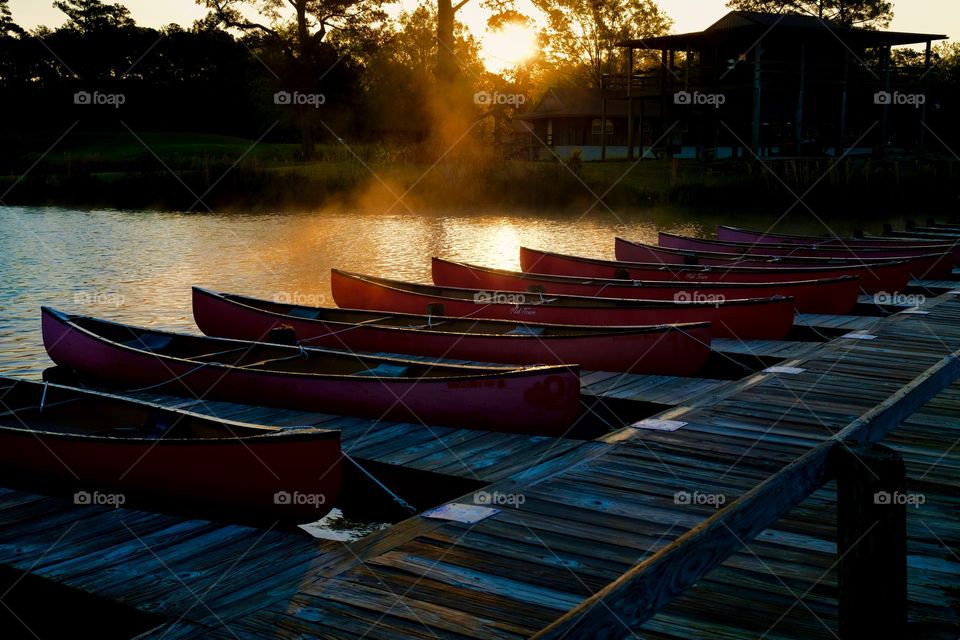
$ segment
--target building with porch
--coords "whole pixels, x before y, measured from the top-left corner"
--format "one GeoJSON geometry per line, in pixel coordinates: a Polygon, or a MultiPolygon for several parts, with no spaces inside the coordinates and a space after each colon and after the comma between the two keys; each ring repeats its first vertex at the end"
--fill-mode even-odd
{"type": "Polygon", "coordinates": [[[932,42],[948,38],[944,35],[869,30],[841,26],[812,16],[732,11],[704,31],[617,43],[628,51],[625,73],[604,75],[602,89],[551,89],[532,110],[516,118],[531,139],[527,157],[534,159],[557,156],[565,158],[578,149],[584,160],[664,156],[708,159],[831,156],[884,153],[894,149],[923,150],[930,136],[927,121],[936,105],[928,102],[927,71],[930,67],[932,42]],[[925,45],[924,67],[894,68],[891,49],[903,45],[925,45]]]}

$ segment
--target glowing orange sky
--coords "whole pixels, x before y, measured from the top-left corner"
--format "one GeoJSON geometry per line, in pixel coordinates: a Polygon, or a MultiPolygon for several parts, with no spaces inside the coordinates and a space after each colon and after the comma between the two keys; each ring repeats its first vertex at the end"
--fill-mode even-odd
{"type": "MultiPolygon", "coordinates": [[[[960,38],[960,3],[956,0],[900,0],[893,3],[895,16],[891,29],[903,31],[945,33],[955,40],[960,38]]],[[[145,26],[159,26],[174,22],[187,26],[205,12],[194,0],[122,0],[138,23],[145,26]]],[[[674,32],[698,31],[708,26],[728,11],[725,6],[726,0],[660,0],[660,5],[675,22],[674,32]]],[[[38,25],[57,26],[64,21],[63,14],[52,7],[52,0],[11,0],[10,5],[14,18],[21,26],[32,28],[38,25]]],[[[460,16],[474,34],[479,36],[484,32],[486,13],[480,6],[479,0],[474,0],[461,11],[460,16]]],[[[397,6],[415,7],[418,0],[402,0],[397,6]]],[[[522,11],[526,0],[517,0],[522,11]]]]}

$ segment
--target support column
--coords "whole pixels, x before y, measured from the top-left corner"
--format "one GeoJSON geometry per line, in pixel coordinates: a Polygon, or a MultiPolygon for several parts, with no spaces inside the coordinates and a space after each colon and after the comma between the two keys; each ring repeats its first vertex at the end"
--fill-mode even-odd
{"type": "Polygon", "coordinates": [[[843,75],[841,101],[840,110],[840,128],[838,136],[837,145],[836,157],[839,158],[843,156],[845,149],[845,136],[847,124],[848,95],[849,75],[849,68],[850,52],[846,48],[844,52],[843,75]]]}
{"type": "Polygon", "coordinates": [[[761,40],[754,49],[754,68],[753,91],[753,107],[751,137],[751,144],[757,157],[762,157],[762,152],[760,139],[761,125],[761,95],[762,91],[761,78],[761,66],[762,48],[763,44],[761,40]]]}
{"type": "Polygon", "coordinates": [[[900,455],[888,447],[877,445],[851,449],[838,445],[834,452],[837,481],[838,561],[839,595],[839,631],[842,640],[876,637],[891,638],[905,638],[907,616],[906,506],[902,498],[906,496],[904,463],[900,455]]]}
{"type": "Polygon", "coordinates": [[[919,134],[919,151],[921,155],[925,152],[926,142],[926,136],[928,121],[928,103],[930,90],[929,76],[932,60],[932,41],[928,40],[926,43],[924,72],[923,81],[923,94],[925,97],[924,102],[921,108],[921,122],[919,134]]]}
{"type": "Polygon", "coordinates": [[[627,95],[627,160],[633,160],[633,142],[634,144],[633,129],[634,125],[633,118],[633,109],[632,86],[634,59],[633,61],[634,52],[633,48],[628,48],[627,65],[627,87],[626,91],[627,95]]]}
{"type": "MultiPolygon", "coordinates": [[[[889,101],[882,106],[880,133],[880,156],[886,159],[889,130],[889,120],[890,106],[889,101]]],[[[890,47],[884,47],[882,61],[884,77],[884,90],[889,96],[891,92],[891,51],[890,47]]]]}
{"type": "Polygon", "coordinates": [[[600,155],[600,161],[606,161],[606,127],[605,125],[607,117],[607,103],[604,82],[604,78],[601,74],[600,82],[601,104],[600,144],[601,148],[600,155]]]}
{"type": "Polygon", "coordinates": [[[802,43],[800,54],[799,83],[797,110],[795,122],[796,155],[799,157],[802,153],[803,126],[806,73],[806,45],[802,43]]]}

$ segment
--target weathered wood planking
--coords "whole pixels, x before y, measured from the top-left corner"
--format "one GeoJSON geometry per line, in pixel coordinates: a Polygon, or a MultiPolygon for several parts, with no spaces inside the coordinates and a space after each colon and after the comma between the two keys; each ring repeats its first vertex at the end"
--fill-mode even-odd
{"type": "MultiPolygon", "coordinates": [[[[109,562],[103,573],[92,561],[71,566],[72,545],[67,542],[56,562],[64,571],[57,580],[75,580],[73,569],[86,567],[82,584],[95,590],[100,579],[113,597],[124,583],[135,606],[161,609],[172,623],[144,637],[218,638],[313,637],[360,638],[511,638],[530,637],[717,512],[713,505],[683,501],[682,494],[722,496],[727,506],[837,434],[841,428],[878,405],[960,345],[960,301],[947,298],[929,303],[930,316],[893,316],[870,328],[877,340],[837,340],[784,363],[806,369],[801,374],[756,374],[737,382],[705,388],[662,415],[688,423],[676,432],[625,429],[607,438],[516,466],[485,491],[523,495],[524,501],[474,525],[415,517],[349,545],[323,546],[298,563],[295,548],[289,570],[272,570],[273,560],[284,557],[283,541],[264,555],[262,562],[209,589],[208,604],[227,623],[225,628],[174,581],[153,568],[138,577],[138,558],[125,538],[110,555],[131,565],[112,578],[117,563],[109,562]]],[[[638,635],[648,639],[833,637],[837,629],[835,489],[831,483],[817,491],[647,621],[638,635]]],[[[904,455],[908,490],[926,494],[925,506],[908,510],[908,589],[911,623],[922,626],[923,637],[956,639],[960,625],[960,567],[955,550],[960,520],[960,386],[955,385],[925,405],[884,441],[904,455]]],[[[37,559],[71,521],[45,499],[0,493],[0,524],[10,522],[10,547],[0,546],[0,562],[8,562],[20,540],[30,540],[30,558],[37,559]]],[[[201,592],[210,575],[195,567],[213,566],[221,556],[177,550],[193,536],[208,542],[216,531],[191,523],[160,553],[201,592]]],[[[82,557],[94,558],[98,542],[109,549],[112,542],[103,522],[85,535],[77,533],[82,557]]],[[[400,446],[382,454],[404,462],[420,452],[443,455],[421,441],[406,454],[400,446]]],[[[142,513],[138,526],[158,540],[167,525],[142,513]]],[[[245,536],[231,529],[234,543],[226,545],[235,556],[245,536]]],[[[391,425],[395,438],[405,437],[402,425],[391,425]]],[[[376,450],[380,443],[367,439],[357,444],[376,450]]],[[[592,382],[611,381],[602,374],[590,374],[592,382]]]]}

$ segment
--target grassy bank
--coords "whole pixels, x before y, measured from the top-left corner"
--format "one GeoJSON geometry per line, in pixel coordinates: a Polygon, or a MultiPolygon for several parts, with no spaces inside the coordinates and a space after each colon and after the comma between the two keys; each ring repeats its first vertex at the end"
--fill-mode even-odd
{"type": "Polygon", "coordinates": [[[766,205],[789,206],[801,195],[808,204],[883,209],[943,207],[954,203],[960,163],[943,160],[885,162],[850,160],[837,164],[827,160],[704,163],[692,161],[648,160],[632,163],[527,162],[447,157],[436,163],[424,161],[416,150],[375,144],[319,146],[315,161],[298,162],[296,144],[263,143],[221,136],[150,134],[137,138],[129,134],[73,135],[48,153],[26,151],[7,161],[0,185],[6,204],[57,205],[142,209],[251,210],[339,206],[397,210],[421,207],[466,208],[496,206],[582,210],[602,200],[609,206],[632,206],[665,202],[728,207],[766,205]],[[21,178],[14,167],[34,167],[21,178]]]}

